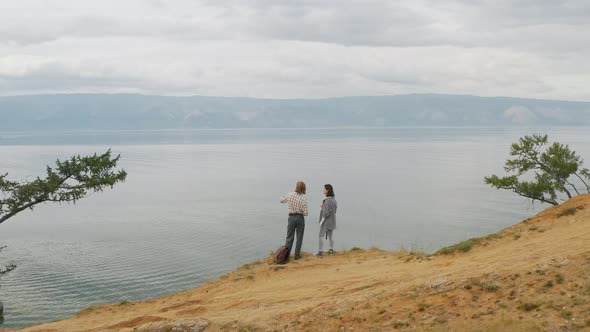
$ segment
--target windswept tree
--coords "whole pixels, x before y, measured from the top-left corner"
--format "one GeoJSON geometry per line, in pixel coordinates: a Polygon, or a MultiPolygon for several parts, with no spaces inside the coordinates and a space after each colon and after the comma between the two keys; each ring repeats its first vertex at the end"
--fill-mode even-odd
{"type": "MultiPolygon", "coordinates": [[[[87,196],[88,192],[99,192],[107,188],[111,188],[117,183],[124,181],[127,175],[125,171],[116,169],[120,155],[112,159],[110,148],[105,154],[82,157],[78,155],[64,161],[57,160],[55,168],[47,166],[45,178],[38,177],[31,181],[11,181],[7,179],[8,174],[0,175],[0,224],[22,211],[34,208],[37,204],[49,202],[59,202],[74,203],[78,200],[87,196]]],[[[0,277],[16,268],[16,264],[8,264],[0,268],[0,277]]],[[[0,301],[0,322],[3,322],[3,305],[0,301]]],[[[5,247],[0,247],[1,252],[5,247]]]]}
{"type": "Polygon", "coordinates": [[[583,159],[566,145],[555,142],[547,147],[548,143],[548,136],[535,134],[531,136],[524,136],[516,143],[512,143],[510,155],[514,158],[507,160],[504,167],[505,171],[513,174],[508,176],[500,177],[493,175],[484,178],[485,183],[499,189],[506,189],[511,190],[519,195],[530,199],[558,206],[558,198],[566,196],[570,198],[581,193],[590,193],[590,172],[587,168],[583,168],[583,159]]]}
{"type": "Polygon", "coordinates": [[[99,192],[107,188],[111,188],[116,184],[125,180],[127,175],[125,171],[116,169],[120,156],[112,157],[110,148],[106,153],[99,155],[95,154],[91,156],[74,156],[64,162],[57,160],[55,168],[47,166],[45,178],[38,177],[31,181],[11,181],[7,179],[8,174],[0,175],[0,223],[27,209],[33,209],[37,204],[49,202],[59,202],[74,203],[78,200],[85,197],[91,192],[99,192]]]}

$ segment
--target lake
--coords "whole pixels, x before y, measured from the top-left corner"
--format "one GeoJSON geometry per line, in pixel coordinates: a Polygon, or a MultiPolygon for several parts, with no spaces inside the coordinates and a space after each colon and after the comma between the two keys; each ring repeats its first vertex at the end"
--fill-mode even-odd
{"type": "Polygon", "coordinates": [[[554,128],[362,128],[306,129],[193,130],[0,133],[0,171],[9,173],[9,179],[32,179],[43,174],[46,165],[75,154],[101,153],[110,148],[121,157],[120,165],[129,173],[127,181],[110,190],[94,194],[74,205],[46,204],[22,213],[0,225],[0,244],[8,246],[0,256],[0,263],[15,262],[19,267],[1,279],[0,298],[5,304],[5,327],[15,327],[68,317],[91,305],[145,299],[195,287],[246,263],[266,257],[284,243],[287,221],[287,207],[279,203],[280,196],[293,190],[296,181],[303,180],[307,183],[310,215],[306,220],[303,252],[316,252],[319,227],[317,221],[324,183],[333,183],[338,204],[338,227],[334,234],[336,251],[359,247],[367,248],[375,246],[384,249],[416,248],[431,252],[464,239],[496,232],[536,213],[547,205],[534,204],[508,191],[498,191],[484,184],[483,177],[492,173],[503,174],[503,164],[509,154],[510,144],[524,134],[547,133],[550,138],[569,145],[583,157],[590,158],[590,131],[586,128],[554,128]]]}

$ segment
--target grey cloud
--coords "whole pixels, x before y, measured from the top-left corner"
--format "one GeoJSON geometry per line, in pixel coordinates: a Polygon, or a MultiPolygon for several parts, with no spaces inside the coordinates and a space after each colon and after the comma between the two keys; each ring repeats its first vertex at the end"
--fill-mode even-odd
{"type": "Polygon", "coordinates": [[[293,2],[290,6],[273,6],[266,8],[257,8],[253,22],[252,31],[257,35],[278,39],[324,42],[348,45],[381,45],[397,46],[422,45],[427,44],[427,30],[428,20],[417,15],[409,9],[402,6],[395,6],[388,2],[374,1],[359,2],[355,1],[344,5],[332,4],[332,6],[308,7],[296,7],[293,2]]]}
{"type": "Polygon", "coordinates": [[[250,18],[247,23],[237,25],[241,30],[256,36],[278,39],[322,42],[346,45],[404,47],[419,46],[439,46],[452,45],[462,47],[509,47],[526,50],[570,49],[584,47],[585,33],[580,33],[580,28],[589,31],[590,2],[584,1],[396,1],[338,1],[314,2],[310,1],[294,2],[253,1],[210,4],[235,9],[234,13],[247,12],[250,18]]]}
{"type": "Polygon", "coordinates": [[[8,4],[0,13],[0,95],[22,92],[109,89],[126,89],[148,93],[235,95],[269,97],[319,97],[366,94],[389,94],[423,92],[521,96],[525,97],[589,99],[590,45],[585,40],[590,32],[590,3],[586,1],[509,0],[491,1],[378,0],[362,1],[284,1],[264,0],[242,1],[143,0],[88,2],[19,0],[8,4]]]}
{"type": "MultiPolygon", "coordinates": [[[[587,24],[590,13],[590,3],[584,0],[565,1],[561,0],[508,0],[494,1],[488,0],[480,2],[476,1],[464,3],[471,13],[487,13],[488,20],[494,19],[494,21],[502,26],[510,27],[528,25],[565,24],[587,24]]],[[[482,15],[476,15],[477,17],[482,18],[482,15]]]]}
{"type": "Polygon", "coordinates": [[[171,18],[130,18],[124,19],[93,16],[62,19],[54,19],[48,18],[33,22],[14,19],[4,20],[0,28],[0,43],[22,45],[27,45],[52,42],[62,38],[92,38],[115,37],[133,37],[146,38],[155,37],[175,39],[225,39],[232,34],[226,31],[213,29],[188,20],[178,20],[171,18]],[[42,24],[43,28],[34,27],[42,24]]]}
{"type": "Polygon", "coordinates": [[[170,81],[170,78],[154,79],[149,74],[143,73],[133,68],[121,68],[123,65],[106,65],[90,61],[73,64],[55,60],[47,60],[36,64],[19,73],[4,73],[0,70],[0,92],[7,91],[11,94],[29,94],[36,91],[43,93],[68,92],[136,92],[159,94],[163,93],[192,94],[200,90],[210,89],[209,85],[205,82],[192,81],[188,83],[170,81]]]}
{"type": "Polygon", "coordinates": [[[63,90],[67,91],[72,89],[76,90],[81,88],[122,87],[136,85],[138,81],[118,74],[105,72],[83,73],[73,68],[69,68],[63,64],[56,61],[51,61],[40,65],[36,68],[22,75],[14,76],[5,75],[0,74],[0,78],[4,78],[5,84],[0,83],[0,90],[27,91],[39,89],[40,90],[51,90],[58,91],[63,90]]]}
{"type": "Polygon", "coordinates": [[[585,37],[590,29],[587,19],[590,15],[590,3],[583,1],[398,1],[373,0],[369,1],[230,1],[226,2],[212,1],[197,2],[191,1],[178,1],[167,4],[157,0],[144,0],[155,12],[139,6],[132,7],[133,14],[108,16],[101,12],[94,14],[86,12],[76,16],[70,15],[66,16],[49,13],[43,16],[3,17],[3,23],[0,27],[0,41],[22,44],[45,42],[67,37],[136,36],[157,36],[163,38],[181,38],[189,40],[247,38],[309,41],[340,44],[350,46],[384,46],[399,47],[452,45],[462,47],[507,47],[537,50],[569,49],[586,46],[585,37]]]}

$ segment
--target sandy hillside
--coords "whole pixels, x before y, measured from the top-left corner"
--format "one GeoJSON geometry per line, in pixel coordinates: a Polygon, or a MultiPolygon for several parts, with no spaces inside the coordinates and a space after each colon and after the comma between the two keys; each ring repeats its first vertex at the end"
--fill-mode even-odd
{"type": "Polygon", "coordinates": [[[21,331],[129,331],[151,322],[172,321],[190,321],[208,324],[206,331],[394,331],[398,330],[467,331],[561,331],[590,330],[590,194],[571,199],[560,206],[549,208],[536,216],[493,235],[448,249],[449,254],[428,256],[417,253],[386,252],[378,250],[356,250],[338,253],[334,257],[317,258],[310,255],[284,266],[276,266],[265,260],[246,265],[218,279],[192,290],[143,302],[116,304],[92,307],[69,319],[27,328],[21,331]]]}

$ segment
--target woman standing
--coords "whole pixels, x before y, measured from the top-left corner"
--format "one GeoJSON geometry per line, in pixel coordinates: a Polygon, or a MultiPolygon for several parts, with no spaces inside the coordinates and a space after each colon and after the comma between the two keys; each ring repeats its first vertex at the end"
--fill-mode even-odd
{"type": "Polygon", "coordinates": [[[305,225],[304,216],[308,216],[308,205],[306,195],[306,187],[304,182],[300,181],[296,184],[295,191],[287,194],[281,198],[280,203],[288,203],[288,209],[289,215],[286,241],[285,245],[289,250],[289,254],[290,254],[293,244],[296,232],[297,236],[297,240],[295,250],[295,255],[294,259],[297,260],[301,258],[301,249],[305,225]]]}
{"type": "Polygon", "coordinates": [[[328,253],[333,256],[334,252],[333,232],[336,227],[336,221],[337,203],[334,197],[335,197],[333,186],[330,184],[325,184],[323,188],[323,193],[326,197],[323,201],[321,208],[320,216],[319,221],[320,225],[319,242],[319,251],[316,255],[319,257],[323,257],[323,241],[324,235],[329,241],[329,249],[328,253]]]}

